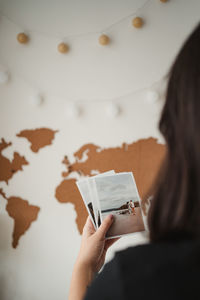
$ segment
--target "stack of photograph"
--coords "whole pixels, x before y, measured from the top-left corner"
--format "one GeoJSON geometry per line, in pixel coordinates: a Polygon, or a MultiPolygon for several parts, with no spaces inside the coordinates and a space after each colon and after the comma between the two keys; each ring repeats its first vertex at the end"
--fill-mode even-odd
{"type": "Polygon", "coordinates": [[[109,230],[108,230],[106,238],[112,238],[137,232],[144,231],[145,229],[141,207],[141,203],[134,177],[132,172],[125,172],[117,173],[113,170],[80,180],[79,179],[76,183],[95,229],[97,229],[108,214],[112,214],[114,216],[114,220],[109,230]]]}

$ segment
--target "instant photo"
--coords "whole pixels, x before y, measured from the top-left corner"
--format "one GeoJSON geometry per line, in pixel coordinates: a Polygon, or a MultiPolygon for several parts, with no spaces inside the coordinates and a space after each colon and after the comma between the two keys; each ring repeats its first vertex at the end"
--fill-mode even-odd
{"type": "Polygon", "coordinates": [[[87,179],[83,179],[81,180],[76,182],[77,185],[80,193],[81,195],[87,210],[91,218],[93,224],[96,229],[96,221],[94,213],[94,210],[91,197],[90,196],[90,188],[87,179]]]}
{"type": "Polygon", "coordinates": [[[115,237],[145,230],[144,225],[142,213],[140,203],[140,198],[137,189],[133,175],[130,171],[129,173],[120,173],[113,175],[105,177],[100,177],[93,179],[95,180],[97,196],[99,206],[101,221],[109,214],[113,214],[114,218],[113,224],[107,233],[107,238],[115,237]]]}
{"type": "Polygon", "coordinates": [[[132,172],[127,172],[115,173],[114,170],[103,173],[77,181],[77,187],[78,187],[88,212],[94,225],[95,229],[97,229],[108,214],[112,214],[114,217],[113,223],[107,233],[107,239],[145,230],[140,202],[140,198],[138,193],[136,184],[132,172]]]}
{"type": "Polygon", "coordinates": [[[111,170],[106,172],[98,174],[98,175],[82,179],[76,181],[76,184],[82,197],[82,198],[95,229],[99,227],[101,223],[100,214],[96,197],[96,186],[95,188],[94,178],[103,176],[107,176],[115,174],[115,170],[111,170]]]}

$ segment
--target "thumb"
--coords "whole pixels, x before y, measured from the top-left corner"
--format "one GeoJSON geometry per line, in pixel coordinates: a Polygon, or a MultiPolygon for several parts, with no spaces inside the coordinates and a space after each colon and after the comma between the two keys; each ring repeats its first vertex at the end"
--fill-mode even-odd
{"type": "Polygon", "coordinates": [[[91,220],[89,216],[88,217],[84,226],[83,231],[83,236],[89,237],[90,236],[95,232],[95,230],[91,220]]]}
{"type": "Polygon", "coordinates": [[[97,233],[97,234],[100,239],[104,239],[108,230],[113,222],[114,218],[115,217],[111,214],[107,216],[104,220],[99,228],[96,233],[97,233]]]}

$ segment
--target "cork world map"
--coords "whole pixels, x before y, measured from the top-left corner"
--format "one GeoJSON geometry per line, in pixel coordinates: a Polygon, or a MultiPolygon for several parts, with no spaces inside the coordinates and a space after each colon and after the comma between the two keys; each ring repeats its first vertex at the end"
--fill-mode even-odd
{"type": "MultiPolygon", "coordinates": [[[[153,137],[145,138],[128,144],[124,142],[116,147],[103,148],[99,145],[91,143],[83,145],[73,153],[73,155],[70,160],[67,152],[56,164],[63,164],[66,170],[60,174],[59,184],[55,184],[54,193],[52,197],[62,205],[72,204],[76,213],[76,225],[80,235],[87,216],[85,207],[75,183],[78,178],[95,175],[112,169],[116,172],[133,172],[141,199],[144,200],[150,196],[150,189],[155,179],[165,154],[165,146],[161,144],[153,137]]],[[[31,165],[31,161],[28,161],[26,157],[14,150],[12,159],[8,159],[4,154],[4,150],[11,146],[12,142],[3,137],[0,140],[0,198],[6,200],[6,211],[9,217],[13,219],[12,247],[17,248],[20,242],[21,237],[28,234],[28,230],[40,217],[41,208],[30,201],[15,194],[10,196],[6,192],[1,183],[5,182],[8,188],[9,183],[17,173],[22,172],[31,165]]],[[[29,145],[29,150],[37,156],[42,151],[48,151],[48,147],[52,147],[56,141],[55,136],[60,133],[57,129],[53,129],[45,128],[24,129],[17,133],[15,137],[25,139],[29,145]]],[[[145,212],[145,205],[143,209],[145,212]]]]}

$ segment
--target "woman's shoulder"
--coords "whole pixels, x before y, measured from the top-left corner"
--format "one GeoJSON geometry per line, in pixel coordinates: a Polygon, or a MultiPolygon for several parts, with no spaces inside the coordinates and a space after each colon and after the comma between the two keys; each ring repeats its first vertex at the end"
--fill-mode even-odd
{"type": "Polygon", "coordinates": [[[141,274],[143,277],[145,270],[152,273],[156,272],[160,269],[164,270],[172,267],[170,266],[176,267],[176,269],[193,268],[194,270],[194,265],[200,271],[200,241],[186,240],[174,240],[172,241],[165,241],[157,243],[150,243],[127,248],[127,249],[117,252],[113,261],[112,264],[117,264],[120,271],[123,275],[128,274],[132,274],[133,277],[137,272],[137,277],[141,274]]]}
{"type": "Polygon", "coordinates": [[[99,274],[89,290],[87,300],[94,299],[132,299],[133,294],[136,299],[146,299],[150,295],[155,296],[154,299],[158,299],[163,298],[163,290],[165,290],[165,299],[185,299],[184,297],[191,289],[195,290],[199,289],[198,279],[200,274],[200,242],[198,241],[182,240],[184,241],[168,241],[157,243],[150,243],[127,248],[127,249],[117,252],[112,260],[106,264],[102,272],[99,274]],[[175,289],[181,296],[181,298],[174,293],[175,289]],[[166,291],[166,286],[168,287],[166,291]]]}
{"type": "Polygon", "coordinates": [[[189,255],[193,253],[196,257],[196,253],[198,256],[200,252],[200,240],[196,240],[184,239],[180,240],[178,239],[176,240],[168,240],[155,243],[148,243],[130,247],[124,250],[116,252],[115,257],[115,259],[122,261],[133,261],[131,260],[138,261],[140,264],[141,260],[144,261],[151,259],[151,260],[154,259],[158,260],[158,258],[164,259],[166,257],[175,257],[178,255],[180,258],[189,255]]]}
{"type": "Polygon", "coordinates": [[[184,241],[170,241],[159,243],[154,243],[132,247],[117,253],[113,262],[115,264],[117,264],[118,273],[122,279],[123,292],[126,296],[125,299],[129,299],[129,297],[132,293],[132,286],[135,286],[134,291],[136,298],[139,300],[142,294],[143,296],[142,300],[151,294],[155,296],[155,299],[159,299],[163,297],[163,290],[165,290],[166,295],[166,299],[184,299],[185,295],[189,296],[191,289],[199,293],[199,286],[198,279],[200,275],[200,241],[182,240],[184,241]],[[176,291],[178,294],[174,295],[176,291]]]}

